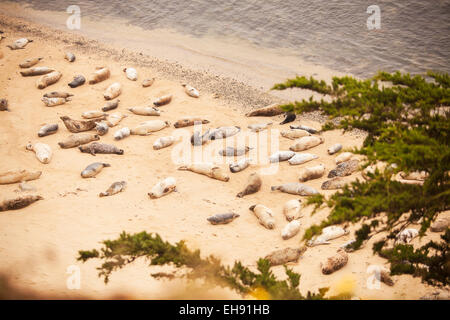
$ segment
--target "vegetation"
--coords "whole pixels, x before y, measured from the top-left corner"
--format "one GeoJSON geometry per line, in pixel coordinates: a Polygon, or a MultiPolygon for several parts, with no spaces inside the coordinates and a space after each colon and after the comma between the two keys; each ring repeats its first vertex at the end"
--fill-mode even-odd
{"type": "Polygon", "coordinates": [[[435,284],[447,285],[449,280],[448,230],[443,244],[429,243],[416,251],[409,245],[397,245],[390,249],[385,248],[397,233],[413,222],[420,222],[422,236],[439,212],[450,209],[450,121],[449,117],[450,95],[450,78],[448,74],[429,72],[427,76],[380,72],[374,78],[366,80],[358,80],[351,77],[334,77],[330,87],[313,79],[297,78],[274,86],[275,90],[295,87],[306,88],[322,93],[330,94],[333,98],[331,102],[325,101],[303,100],[284,105],[285,110],[299,113],[319,110],[338,122],[328,121],[321,129],[326,130],[338,128],[346,130],[361,129],[368,133],[362,147],[353,152],[367,156],[367,165],[382,161],[388,164],[388,170],[371,175],[368,181],[357,181],[337,192],[327,200],[318,196],[309,203],[315,205],[315,210],[325,203],[332,209],[328,218],[319,225],[313,226],[304,233],[306,240],[320,232],[323,227],[334,224],[347,222],[354,223],[371,218],[371,223],[362,225],[355,235],[357,241],[352,246],[356,250],[369,238],[382,231],[391,231],[390,235],[375,245],[373,250],[390,260],[392,273],[397,274],[406,273],[421,277],[425,281],[435,284]],[[423,186],[406,184],[392,180],[392,176],[400,171],[409,172],[424,171],[429,175],[423,186]]]}
{"type": "MultiPolygon", "coordinates": [[[[105,262],[98,268],[100,277],[107,283],[112,272],[122,268],[139,258],[143,257],[150,261],[150,265],[172,265],[178,268],[185,268],[190,271],[185,275],[189,279],[205,279],[208,283],[231,288],[243,295],[252,295],[258,298],[264,297],[274,299],[323,299],[328,289],[322,289],[316,294],[308,292],[306,297],[299,292],[300,275],[285,267],[287,280],[278,280],[271,271],[269,261],[260,258],[257,263],[257,272],[254,272],[236,261],[232,267],[223,266],[220,261],[212,256],[201,258],[199,250],[193,251],[189,250],[183,241],[178,242],[174,245],[164,240],[157,234],[151,234],[144,232],[133,234],[122,232],[117,240],[103,240],[103,248],[99,251],[95,249],[90,251],[79,251],[78,260],[84,262],[90,259],[98,258],[105,262]]],[[[154,278],[161,274],[154,274],[154,278]]]]}

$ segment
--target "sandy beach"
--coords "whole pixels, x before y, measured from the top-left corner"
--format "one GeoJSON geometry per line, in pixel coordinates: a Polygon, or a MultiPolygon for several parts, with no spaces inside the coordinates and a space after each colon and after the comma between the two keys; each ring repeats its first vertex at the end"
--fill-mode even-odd
{"type": "MultiPolygon", "coordinates": [[[[0,213],[0,272],[8,277],[14,286],[50,297],[74,298],[78,297],[107,298],[118,296],[140,299],[157,299],[179,297],[190,290],[189,298],[243,298],[232,291],[218,288],[195,291],[183,280],[156,280],[149,274],[170,269],[170,267],[148,267],[148,262],[140,260],[113,274],[107,286],[97,275],[98,260],[83,264],[76,261],[78,251],[99,248],[101,240],[114,239],[123,231],[131,233],[144,231],[157,233],[170,242],[186,240],[188,247],[200,249],[203,256],[212,254],[228,265],[239,259],[244,265],[254,268],[258,259],[277,249],[300,244],[305,229],[323,220],[330,210],[326,208],[311,216],[312,208],[305,208],[300,234],[288,240],[283,240],[279,233],[286,222],[281,210],[285,202],[299,197],[271,191],[269,186],[298,181],[299,168],[323,163],[329,171],[335,167],[334,156],[327,155],[327,147],[339,142],[347,149],[360,146],[365,137],[357,132],[328,131],[321,134],[326,142],[308,151],[320,157],[301,166],[290,166],[287,162],[281,163],[275,174],[263,175],[262,190],[241,199],[235,195],[243,189],[250,174],[264,167],[256,164],[239,173],[230,173],[226,163],[219,164],[229,173],[230,182],[223,182],[190,172],[178,171],[171,152],[177,145],[159,150],[151,148],[157,138],[177,133],[173,123],[185,116],[203,116],[211,122],[203,127],[238,126],[244,129],[234,139],[243,136],[249,123],[274,122],[267,132],[287,130],[290,125],[279,125],[284,116],[247,118],[244,114],[251,109],[286,100],[238,81],[197,71],[128,49],[113,46],[83,37],[0,14],[0,29],[5,37],[0,43],[0,50],[4,56],[0,60],[0,98],[8,99],[11,112],[0,112],[0,171],[15,169],[42,170],[42,177],[28,183],[36,188],[36,192],[20,192],[17,184],[0,185],[0,200],[16,197],[23,194],[39,194],[45,199],[20,210],[0,213]],[[128,116],[99,141],[115,145],[124,150],[124,155],[90,155],[76,149],[61,149],[57,144],[70,134],[59,118],[64,115],[79,120],[83,111],[100,110],[105,103],[103,92],[112,82],[120,82],[122,86],[118,111],[128,116]],[[19,65],[24,59],[43,57],[37,66],[47,66],[62,72],[62,79],[42,91],[35,87],[36,77],[21,77],[19,65]],[[148,136],[131,136],[119,141],[113,140],[113,133],[123,127],[133,127],[144,121],[156,119],[169,121],[171,126],[148,136]],[[98,66],[108,66],[112,77],[100,83],[71,89],[67,85],[75,75],[82,74],[87,78],[98,66]],[[127,108],[148,104],[165,94],[173,94],[172,103],[161,107],[161,117],[145,117],[132,114],[127,108]],[[261,226],[248,208],[257,202],[270,207],[275,214],[276,228],[270,231],[261,226]],[[177,178],[177,191],[154,201],[146,195],[157,182],[168,176],[177,178]],[[49,164],[40,163],[33,152],[25,150],[26,143],[39,141],[50,145],[54,156],[49,164]],[[41,100],[43,94],[52,91],[64,91],[74,94],[72,101],[56,107],[46,107],[41,100]],[[112,164],[93,179],[81,179],[80,172],[89,164],[96,161],[112,164]],[[211,225],[205,219],[211,215],[231,211],[241,216],[228,225],[211,225]],[[73,290],[67,289],[68,269],[73,264],[81,269],[81,289],[73,290]],[[105,191],[113,182],[124,180],[129,184],[125,191],[110,197],[98,198],[99,192],[105,191]],[[46,123],[58,123],[60,130],[55,134],[38,139],[37,130],[46,123]],[[21,36],[33,39],[24,50],[10,50],[5,46],[21,36]],[[200,99],[189,97],[181,85],[185,81],[200,90],[200,99]],[[122,70],[126,67],[137,68],[139,81],[129,81],[122,70]],[[72,64],[63,58],[67,50],[77,55],[72,64]],[[142,79],[156,78],[153,86],[142,88],[142,79]]],[[[351,232],[328,245],[309,248],[298,262],[288,265],[301,275],[300,291],[304,293],[331,286],[331,293],[337,293],[350,286],[354,295],[363,299],[418,299],[431,289],[418,279],[406,275],[393,277],[395,284],[392,288],[382,283],[380,289],[369,289],[367,268],[371,265],[387,266],[385,260],[372,254],[372,245],[382,234],[370,239],[363,249],[350,254],[348,266],[330,275],[322,275],[319,265],[341,245],[354,237],[351,232]]],[[[299,115],[295,123],[320,128],[323,117],[316,114],[299,115]]],[[[306,183],[328,196],[334,192],[319,189],[326,176],[306,183]]],[[[293,141],[279,136],[279,150],[288,150],[293,141]]],[[[412,241],[417,247],[440,234],[432,234],[412,241]]],[[[297,90],[299,96],[309,97],[313,92],[306,90],[297,90]]],[[[283,266],[272,268],[278,276],[284,276],[283,266]]],[[[220,148],[225,141],[214,141],[209,144],[220,148]]],[[[181,129],[191,135],[194,127],[181,129]]],[[[350,179],[362,178],[357,172],[350,179]]],[[[332,75],[321,74],[326,80],[332,75]]],[[[350,226],[349,230],[354,231],[358,226],[350,226]]]]}

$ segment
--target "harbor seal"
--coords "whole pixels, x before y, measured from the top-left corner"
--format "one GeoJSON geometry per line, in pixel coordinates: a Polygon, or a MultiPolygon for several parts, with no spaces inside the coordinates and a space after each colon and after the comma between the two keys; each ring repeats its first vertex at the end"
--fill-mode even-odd
{"type": "Polygon", "coordinates": [[[98,119],[88,120],[84,121],[74,120],[67,116],[63,116],[59,118],[61,119],[68,130],[73,133],[78,133],[91,130],[95,128],[96,127],[96,123],[101,121],[105,119],[105,117],[97,118],[98,119]]]}
{"type": "Polygon", "coordinates": [[[229,165],[230,170],[232,173],[236,173],[242,171],[248,167],[249,167],[251,160],[250,158],[242,158],[236,162],[229,165]]]}
{"type": "Polygon", "coordinates": [[[417,171],[408,173],[401,171],[400,170],[399,175],[400,177],[406,180],[412,180],[425,181],[426,179],[429,175],[426,171],[417,171]]]}
{"type": "Polygon", "coordinates": [[[323,228],[321,234],[318,236],[313,237],[312,239],[307,242],[307,245],[312,247],[313,246],[328,244],[330,244],[329,240],[332,240],[342,236],[345,235],[349,234],[349,231],[339,226],[332,225],[327,227],[323,228]]]}
{"type": "Polygon", "coordinates": [[[193,87],[188,84],[185,83],[181,85],[184,87],[184,88],[187,95],[191,97],[198,98],[199,98],[199,91],[193,87]]]}
{"type": "Polygon", "coordinates": [[[3,200],[5,201],[0,202],[0,211],[16,210],[21,209],[28,206],[33,203],[40,200],[43,200],[43,197],[38,195],[27,195],[29,196],[24,196],[13,199],[3,200]]]}
{"type": "Polygon", "coordinates": [[[33,171],[25,169],[12,169],[14,170],[9,170],[5,172],[0,172],[0,185],[7,184],[11,184],[26,181],[36,180],[37,179],[41,176],[42,172],[40,171],[33,171]]]}
{"type": "Polygon", "coordinates": [[[240,216],[241,215],[232,212],[230,213],[228,213],[216,214],[207,218],[207,221],[214,225],[223,224],[227,224],[229,223],[240,216]]]}
{"type": "Polygon", "coordinates": [[[339,163],[345,162],[351,159],[353,155],[353,153],[349,152],[344,152],[335,157],[335,161],[336,165],[341,164],[339,163]]]}
{"type": "Polygon", "coordinates": [[[342,148],[343,147],[342,144],[338,143],[337,143],[333,145],[328,148],[327,151],[329,155],[332,155],[340,151],[342,148]]]}
{"type": "Polygon", "coordinates": [[[281,231],[281,236],[283,240],[287,240],[295,236],[300,231],[301,225],[300,221],[298,220],[291,220],[281,231]]]}
{"type": "Polygon", "coordinates": [[[153,79],[145,79],[142,83],[142,87],[149,87],[154,83],[155,79],[156,78],[151,78],[153,79]]]}
{"type": "Polygon", "coordinates": [[[271,266],[283,265],[288,263],[291,262],[297,262],[300,257],[307,249],[304,245],[300,248],[290,248],[290,247],[274,251],[266,256],[264,259],[268,260],[271,266]]]}
{"type": "Polygon", "coordinates": [[[330,274],[342,268],[347,264],[348,260],[348,254],[341,248],[337,250],[336,254],[328,258],[327,259],[325,263],[321,263],[320,267],[323,274],[326,275],[330,274]]]}
{"type": "Polygon", "coordinates": [[[148,193],[149,197],[152,199],[156,199],[169,194],[170,193],[176,190],[176,179],[172,177],[168,177],[159,182],[152,188],[150,193],[148,193]]]}
{"type": "Polygon", "coordinates": [[[64,149],[77,147],[81,145],[100,140],[100,139],[99,135],[95,134],[87,133],[76,133],[78,134],[73,134],[69,136],[63,141],[58,143],[59,146],[64,149]]]}
{"type": "Polygon", "coordinates": [[[27,59],[21,63],[19,65],[20,68],[29,68],[35,65],[44,58],[42,57],[37,57],[39,58],[27,59]]]}
{"type": "Polygon", "coordinates": [[[52,157],[52,151],[50,146],[46,144],[38,142],[36,143],[28,143],[26,147],[26,151],[27,150],[35,152],[36,157],[40,162],[44,164],[48,164],[50,161],[52,157]]]}
{"type": "Polygon", "coordinates": [[[274,216],[272,210],[267,207],[263,205],[257,204],[258,205],[253,205],[249,207],[249,211],[250,210],[254,213],[258,220],[261,225],[268,229],[274,229],[275,225],[275,221],[274,216]]]}
{"type": "Polygon", "coordinates": [[[115,182],[104,192],[99,193],[99,197],[111,196],[112,195],[116,194],[125,190],[127,185],[128,184],[124,181],[119,181],[121,182],[115,182]]]}
{"type": "Polygon", "coordinates": [[[165,128],[170,126],[170,124],[168,121],[158,120],[149,120],[151,121],[147,121],[140,124],[135,128],[131,130],[131,134],[136,135],[148,135],[152,133],[153,132],[159,131],[165,128]]]}
{"type": "Polygon", "coordinates": [[[295,143],[290,148],[291,151],[295,151],[295,152],[308,150],[323,143],[324,141],[325,140],[321,137],[313,136],[306,136],[299,139],[295,140],[295,143]]]}
{"type": "Polygon", "coordinates": [[[446,215],[448,216],[441,216],[436,219],[431,225],[430,230],[433,232],[440,232],[444,231],[449,227],[450,223],[450,215],[446,215]]]}
{"type": "Polygon", "coordinates": [[[74,62],[76,58],[74,54],[70,52],[66,52],[64,56],[64,58],[70,62],[74,62]]]}
{"type": "Polygon", "coordinates": [[[210,122],[209,120],[194,116],[189,116],[191,117],[186,117],[179,120],[174,123],[174,127],[176,128],[180,128],[190,126],[192,126],[196,124],[207,124],[210,122]]]}
{"type": "Polygon", "coordinates": [[[296,114],[292,112],[288,112],[285,114],[285,118],[281,123],[280,121],[280,125],[281,125],[292,122],[296,120],[296,114]]]}
{"type": "Polygon", "coordinates": [[[293,199],[286,202],[283,207],[283,212],[285,216],[287,221],[290,221],[298,219],[302,217],[301,212],[300,214],[301,208],[301,200],[297,199],[293,199]]]}
{"type": "Polygon", "coordinates": [[[224,139],[233,136],[237,134],[242,130],[239,126],[222,126],[224,127],[219,127],[215,129],[210,130],[208,134],[208,140],[213,140],[224,139]]]}
{"type": "Polygon", "coordinates": [[[105,112],[116,109],[118,106],[120,101],[118,98],[117,100],[109,101],[106,102],[104,106],[103,108],[102,106],[102,111],[105,112]]]}
{"type": "Polygon", "coordinates": [[[0,100],[0,111],[10,111],[8,107],[8,100],[3,98],[1,99],[0,100]]]}
{"type": "Polygon", "coordinates": [[[287,183],[277,186],[272,186],[271,189],[272,191],[276,191],[278,190],[282,192],[297,195],[305,196],[309,196],[318,194],[318,191],[316,190],[312,187],[299,183],[287,183]]]}
{"type": "Polygon", "coordinates": [[[316,134],[320,131],[318,130],[308,126],[302,125],[296,126],[291,124],[290,129],[296,130],[298,129],[306,131],[310,133],[311,134],[316,134]]]}
{"type": "Polygon", "coordinates": [[[101,136],[105,135],[109,130],[109,128],[108,124],[104,121],[99,121],[101,122],[97,122],[95,127],[95,131],[101,136]]]}
{"type": "Polygon", "coordinates": [[[341,177],[347,176],[358,170],[359,166],[359,161],[357,160],[350,160],[341,163],[337,165],[337,167],[329,172],[328,177],[328,178],[341,177]]]}
{"type": "Polygon", "coordinates": [[[39,137],[42,137],[50,135],[56,133],[59,127],[58,124],[46,124],[39,129],[38,134],[39,137]]]}
{"type": "Polygon", "coordinates": [[[195,146],[203,145],[204,144],[208,141],[209,141],[209,137],[210,129],[209,129],[204,133],[206,134],[200,135],[202,134],[198,131],[194,131],[193,135],[192,135],[190,140],[192,145],[195,146]]]}
{"type": "Polygon", "coordinates": [[[156,106],[162,106],[167,104],[171,102],[172,98],[172,96],[170,93],[169,95],[165,95],[160,97],[156,99],[153,103],[156,106]]]}
{"type": "Polygon", "coordinates": [[[43,95],[43,97],[50,98],[62,98],[67,99],[73,96],[73,94],[65,92],[59,91],[53,91],[48,93],[47,93],[43,95]]]}
{"type": "Polygon", "coordinates": [[[276,162],[286,161],[292,158],[295,154],[295,152],[288,150],[290,151],[278,151],[273,154],[269,157],[269,161],[272,163],[278,163],[276,162]]]}
{"type": "Polygon", "coordinates": [[[103,116],[107,116],[108,114],[105,113],[100,111],[94,110],[89,110],[91,111],[86,111],[81,114],[81,117],[85,119],[93,119],[98,118],[103,116]]]}
{"type": "Polygon", "coordinates": [[[156,140],[153,145],[153,149],[155,150],[159,150],[163,148],[165,148],[171,145],[175,142],[176,138],[172,136],[164,136],[166,137],[161,137],[156,140]]]}
{"type": "Polygon", "coordinates": [[[43,66],[41,67],[35,67],[20,71],[20,74],[24,77],[32,76],[36,76],[48,74],[55,71],[54,69],[47,67],[43,66]]]}
{"type": "Polygon", "coordinates": [[[250,150],[254,148],[252,148],[247,146],[243,148],[228,147],[219,151],[219,155],[226,156],[241,156],[245,154],[250,150]]]}
{"type": "Polygon", "coordinates": [[[106,118],[106,123],[107,123],[109,127],[113,127],[119,124],[123,119],[127,117],[128,116],[119,112],[116,112],[111,114],[106,118]]]}
{"type": "Polygon", "coordinates": [[[411,228],[407,228],[398,233],[396,237],[397,243],[406,244],[410,243],[412,240],[413,239],[419,235],[419,234],[418,230],[411,228]]]}
{"type": "Polygon", "coordinates": [[[12,50],[25,49],[26,45],[29,43],[34,42],[32,41],[34,40],[25,38],[21,38],[16,40],[10,45],[8,45],[6,46],[12,50]]]}
{"type": "Polygon", "coordinates": [[[98,67],[96,71],[89,76],[89,80],[88,83],[91,84],[95,84],[103,81],[109,78],[110,76],[110,71],[108,68],[104,67],[98,67]]]}
{"type": "Polygon", "coordinates": [[[110,167],[111,165],[107,163],[95,162],[86,167],[81,173],[81,177],[86,178],[90,178],[94,177],[101,172],[104,167],[110,167]]]}
{"type": "Polygon", "coordinates": [[[254,110],[246,114],[247,117],[261,116],[268,117],[279,115],[285,113],[285,112],[281,107],[279,104],[273,104],[268,106],[254,110]]]}
{"type": "Polygon", "coordinates": [[[177,169],[183,171],[189,171],[204,175],[209,177],[215,179],[226,182],[229,181],[229,177],[223,172],[221,168],[217,166],[212,163],[204,162],[198,162],[196,163],[192,163],[188,165],[181,166],[177,169]]]}
{"type": "Polygon", "coordinates": [[[114,133],[114,139],[116,140],[120,140],[125,138],[129,136],[130,136],[130,129],[128,127],[124,127],[118,130],[114,133]]]}
{"type": "Polygon", "coordinates": [[[324,175],[325,171],[325,167],[323,164],[319,164],[319,165],[311,167],[308,167],[300,169],[299,180],[301,182],[306,182],[306,181],[320,178],[324,175]]]}
{"type": "Polygon", "coordinates": [[[148,116],[160,116],[161,113],[159,109],[155,107],[149,106],[138,106],[134,107],[128,108],[128,110],[137,115],[148,116]]]}
{"type": "Polygon", "coordinates": [[[118,82],[114,82],[108,87],[104,93],[104,96],[105,100],[111,100],[117,97],[121,94],[122,90],[121,84],[118,82]]]}
{"type": "Polygon", "coordinates": [[[85,77],[82,75],[78,75],[74,77],[72,81],[68,83],[68,86],[72,88],[75,88],[84,84],[86,81],[85,77]]]}
{"type": "Polygon", "coordinates": [[[261,188],[262,184],[262,180],[259,174],[257,173],[253,173],[249,176],[247,184],[243,191],[242,191],[237,194],[237,197],[241,198],[245,196],[246,195],[252,194],[258,192],[261,188]]]}
{"type": "Polygon", "coordinates": [[[289,139],[294,140],[307,136],[308,136],[312,135],[310,133],[306,131],[301,129],[293,130],[292,129],[288,131],[286,130],[280,132],[281,136],[282,136],[289,139]]]}
{"type": "Polygon", "coordinates": [[[264,123],[252,124],[248,126],[248,129],[253,132],[257,132],[256,133],[264,130],[268,128],[268,127],[273,125],[272,121],[267,123],[264,123]]]}
{"type": "Polygon", "coordinates": [[[67,103],[66,102],[71,100],[71,98],[58,98],[56,97],[52,98],[44,97],[40,100],[48,107],[52,107],[60,105],[67,103]]]}
{"type": "Polygon", "coordinates": [[[39,89],[43,89],[57,82],[62,76],[62,74],[61,73],[57,71],[53,71],[53,72],[46,74],[42,76],[38,79],[36,83],[36,87],[39,89]]]}
{"type": "Polygon", "coordinates": [[[81,152],[84,153],[89,153],[94,156],[98,153],[99,154],[111,154],[124,155],[124,150],[120,149],[113,145],[106,144],[95,142],[92,143],[88,145],[82,145],[78,147],[81,152]]]}
{"type": "Polygon", "coordinates": [[[337,178],[333,178],[322,183],[321,188],[323,190],[331,190],[342,189],[348,182],[341,177],[335,177],[337,178]]]}
{"type": "Polygon", "coordinates": [[[132,68],[125,68],[124,67],[123,72],[125,72],[127,78],[132,81],[136,81],[138,79],[138,75],[136,69],[132,68]]]}
{"type": "Polygon", "coordinates": [[[289,164],[292,165],[299,165],[319,158],[317,155],[309,153],[298,153],[296,154],[288,160],[289,164]]]}

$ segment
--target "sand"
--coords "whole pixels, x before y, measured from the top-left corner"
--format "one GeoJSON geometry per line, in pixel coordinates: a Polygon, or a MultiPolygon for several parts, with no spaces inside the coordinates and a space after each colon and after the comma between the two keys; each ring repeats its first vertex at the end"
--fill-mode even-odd
{"type": "MultiPolygon", "coordinates": [[[[322,134],[326,142],[308,151],[318,155],[318,159],[301,166],[292,166],[282,162],[275,174],[263,176],[263,186],[260,192],[240,199],[235,195],[243,189],[249,175],[265,166],[254,165],[242,172],[231,174],[230,182],[223,182],[190,172],[177,170],[172,151],[184,143],[156,151],[151,147],[157,138],[180,133],[172,126],[148,136],[133,136],[114,142],[113,133],[124,126],[132,127],[146,120],[162,119],[173,123],[184,116],[195,115],[206,117],[211,123],[205,127],[236,125],[244,129],[251,123],[274,121],[269,133],[287,129],[288,125],[278,125],[283,116],[268,118],[245,118],[244,113],[256,105],[262,106],[277,99],[250,87],[219,78],[216,87],[195,72],[187,72],[185,77],[175,74],[170,63],[166,63],[166,72],[152,66],[165,64],[151,57],[110,47],[92,40],[0,15],[0,27],[6,37],[0,44],[4,56],[0,61],[0,96],[9,100],[11,112],[1,112],[0,141],[0,172],[15,168],[42,170],[41,179],[29,182],[44,199],[24,209],[0,213],[0,272],[9,276],[13,285],[49,296],[107,298],[117,295],[151,299],[182,297],[184,292],[190,292],[189,298],[241,298],[229,290],[213,288],[209,291],[193,291],[181,280],[155,280],[149,274],[172,269],[168,267],[151,267],[142,259],[113,274],[107,286],[97,275],[98,261],[76,262],[77,251],[99,248],[99,241],[116,238],[123,230],[131,233],[144,231],[157,233],[170,242],[186,240],[189,247],[201,249],[202,255],[213,254],[228,265],[239,259],[245,265],[254,269],[257,259],[276,249],[299,245],[305,229],[325,218],[329,212],[326,208],[311,216],[311,208],[304,209],[301,233],[288,240],[282,240],[280,232],[286,222],[282,213],[283,203],[298,196],[270,191],[270,186],[297,180],[300,167],[324,163],[328,170],[334,168],[334,156],[327,155],[327,148],[338,141],[347,149],[361,145],[363,137],[360,133],[326,132],[322,134]],[[57,143],[70,134],[59,119],[63,114],[79,120],[83,111],[100,109],[104,104],[103,92],[112,82],[120,82],[123,87],[118,110],[128,116],[99,141],[114,144],[124,150],[124,155],[98,155],[94,157],[76,149],[60,149],[57,143]],[[57,83],[43,90],[35,88],[36,77],[21,77],[18,65],[22,60],[39,56],[45,58],[36,66],[48,66],[62,72],[63,76],[57,83]],[[173,94],[173,102],[161,108],[161,117],[145,117],[132,114],[126,108],[151,103],[155,98],[166,94],[173,94]],[[102,83],[70,89],[67,85],[76,74],[90,75],[99,66],[108,66],[112,76],[102,83]],[[248,208],[257,202],[270,207],[275,214],[276,228],[269,231],[259,224],[248,208]],[[147,194],[155,183],[168,176],[177,178],[177,192],[152,201],[147,194]],[[49,164],[41,164],[32,152],[24,150],[28,141],[47,143],[53,150],[53,158],[49,164]],[[40,100],[43,94],[51,91],[66,91],[74,94],[72,101],[52,108],[46,107],[40,100]],[[232,211],[241,215],[229,225],[212,226],[205,219],[212,214],[232,211]],[[82,179],[79,173],[89,164],[98,161],[112,164],[93,179],[82,179]],[[81,269],[81,288],[73,291],[67,288],[68,268],[73,265],[81,269]],[[129,185],[125,191],[111,197],[99,198],[98,193],[106,190],[112,182],[126,180],[129,185]],[[198,79],[194,84],[202,95],[198,100],[187,96],[181,84],[195,74],[198,79]],[[35,40],[23,50],[12,51],[5,47],[11,40],[26,36],[35,40]],[[56,134],[41,138],[37,138],[37,131],[44,123],[59,123],[60,129],[56,134]],[[125,66],[138,69],[139,81],[129,81],[122,70],[125,66]],[[148,77],[157,77],[155,82],[150,88],[142,88],[141,81],[148,77]],[[76,62],[70,63],[63,57],[68,49],[76,55],[76,62]],[[252,97],[258,102],[252,106],[241,102],[252,97]],[[229,98],[227,92],[234,92],[229,98]]],[[[415,278],[408,276],[394,276],[395,286],[391,287],[381,284],[380,289],[368,289],[366,283],[370,275],[366,272],[369,265],[385,265],[386,260],[372,255],[371,248],[376,236],[361,250],[350,254],[348,266],[330,275],[322,275],[319,265],[342,244],[352,238],[351,234],[332,241],[331,245],[311,248],[290,268],[302,274],[300,288],[303,293],[331,286],[334,293],[349,285],[357,297],[379,299],[417,299],[430,289],[415,278]]],[[[18,192],[18,184],[0,185],[0,200],[33,192],[18,192]]],[[[295,124],[300,123],[320,128],[319,116],[299,116],[295,124]]],[[[279,137],[279,150],[287,150],[293,141],[279,137]]],[[[326,177],[305,183],[319,190],[326,177]]],[[[285,270],[281,266],[272,268],[277,275],[283,276],[285,270]]],[[[427,241],[427,237],[412,241],[416,246],[427,241]]],[[[223,141],[215,141],[207,146],[222,147],[223,141]]],[[[187,127],[184,132],[190,135],[194,127],[187,127]]],[[[245,129],[233,139],[244,137],[245,129]]],[[[327,196],[334,191],[320,191],[327,196]]],[[[228,170],[226,163],[222,163],[223,170],[228,170]]],[[[356,173],[351,179],[361,177],[356,173]]],[[[430,236],[438,239],[437,233],[430,236]]]]}

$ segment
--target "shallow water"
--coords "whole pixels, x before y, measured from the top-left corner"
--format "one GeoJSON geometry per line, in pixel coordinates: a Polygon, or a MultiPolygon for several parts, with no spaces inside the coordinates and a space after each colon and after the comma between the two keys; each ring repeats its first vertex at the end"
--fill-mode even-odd
{"type": "Polygon", "coordinates": [[[130,24],[147,30],[160,29],[169,29],[198,38],[207,37],[226,37],[239,43],[243,41],[266,48],[277,49],[290,49],[300,58],[305,61],[325,66],[335,70],[365,77],[373,75],[377,70],[400,70],[415,73],[432,69],[450,72],[450,0],[434,1],[411,0],[405,1],[340,1],[318,0],[313,1],[297,0],[273,1],[248,0],[230,1],[204,0],[186,1],[181,0],[159,1],[137,0],[99,0],[95,1],[79,0],[21,0],[15,2],[26,3],[36,10],[65,11],[69,5],[77,4],[81,9],[82,16],[105,22],[110,17],[125,19],[130,24]],[[367,7],[373,4],[379,5],[381,12],[381,29],[368,30],[366,22],[370,14],[366,13],[367,7]]]}

